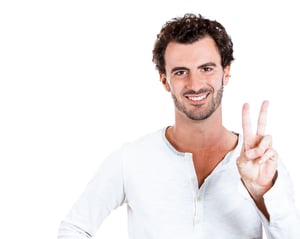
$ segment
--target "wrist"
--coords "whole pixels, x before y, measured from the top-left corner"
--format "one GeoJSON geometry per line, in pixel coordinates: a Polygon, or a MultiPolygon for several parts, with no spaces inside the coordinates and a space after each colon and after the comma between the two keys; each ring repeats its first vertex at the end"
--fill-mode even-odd
{"type": "Polygon", "coordinates": [[[262,199],[265,193],[267,193],[274,185],[277,178],[278,172],[277,174],[277,170],[272,180],[263,184],[259,184],[253,181],[249,180],[244,180],[242,177],[241,180],[242,182],[251,196],[255,201],[258,201],[262,199]]]}
{"type": "Polygon", "coordinates": [[[252,182],[248,182],[241,179],[248,192],[253,199],[253,200],[258,201],[260,201],[263,197],[266,192],[270,190],[270,189],[273,185],[274,184],[270,184],[262,186],[252,182]]]}

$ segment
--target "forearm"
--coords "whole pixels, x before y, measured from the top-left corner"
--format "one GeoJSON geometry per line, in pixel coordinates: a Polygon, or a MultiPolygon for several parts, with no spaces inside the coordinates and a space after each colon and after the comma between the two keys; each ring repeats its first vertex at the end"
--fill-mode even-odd
{"type": "Polygon", "coordinates": [[[298,239],[300,234],[300,216],[299,211],[296,207],[294,199],[294,195],[293,186],[288,174],[288,173],[282,164],[280,164],[273,186],[263,195],[263,200],[257,202],[254,200],[256,206],[266,233],[268,239],[280,239],[285,238],[294,239],[298,239]]]}
{"type": "Polygon", "coordinates": [[[266,206],[265,204],[264,195],[272,188],[276,181],[278,174],[277,170],[272,181],[266,185],[263,186],[254,184],[250,182],[245,181],[242,179],[243,184],[247,190],[254,202],[257,207],[260,211],[265,217],[268,221],[270,220],[270,216],[266,206]]]}

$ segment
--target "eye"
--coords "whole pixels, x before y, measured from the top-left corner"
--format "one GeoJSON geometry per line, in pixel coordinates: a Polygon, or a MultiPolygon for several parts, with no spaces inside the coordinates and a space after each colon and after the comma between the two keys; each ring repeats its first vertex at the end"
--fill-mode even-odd
{"type": "Polygon", "coordinates": [[[201,71],[204,72],[210,72],[214,69],[213,68],[209,66],[205,66],[201,68],[201,71]]]}
{"type": "Polygon", "coordinates": [[[186,77],[188,74],[187,70],[178,70],[173,73],[175,77],[180,78],[186,77]]]}

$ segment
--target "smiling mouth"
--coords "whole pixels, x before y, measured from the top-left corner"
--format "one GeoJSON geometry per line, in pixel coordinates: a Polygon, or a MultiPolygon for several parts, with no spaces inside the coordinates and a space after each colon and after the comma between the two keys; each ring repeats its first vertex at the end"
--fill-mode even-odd
{"type": "Polygon", "coordinates": [[[207,94],[195,95],[197,96],[193,95],[191,95],[189,96],[190,95],[185,96],[186,98],[194,102],[197,102],[202,101],[208,97],[209,93],[205,93],[207,94]]]}

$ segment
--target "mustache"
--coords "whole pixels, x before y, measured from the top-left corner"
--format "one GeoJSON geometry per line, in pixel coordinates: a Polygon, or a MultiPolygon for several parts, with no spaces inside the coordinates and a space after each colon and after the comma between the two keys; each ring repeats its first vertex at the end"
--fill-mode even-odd
{"type": "Polygon", "coordinates": [[[211,93],[213,92],[212,89],[208,88],[200,88],[202,89],[197,90],[199,91],[191,90],[192,89],[184,91],[183,93],[184,97],[186,95],[197,95],[205,93],[211,93]]]}

